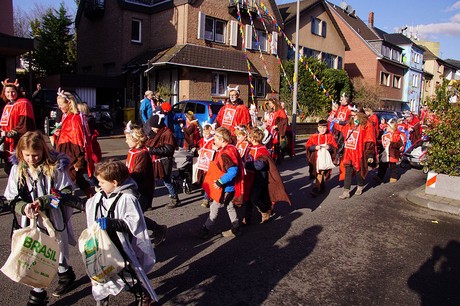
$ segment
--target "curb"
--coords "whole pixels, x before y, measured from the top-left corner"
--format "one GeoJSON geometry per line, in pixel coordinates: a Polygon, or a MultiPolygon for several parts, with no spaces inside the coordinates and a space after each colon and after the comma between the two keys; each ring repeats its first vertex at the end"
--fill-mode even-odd
{"type": "Polygon", "coordinates": [[[410,191],[406,197],[406,200],[413,204],[427,208],[432,210],[444,212],[451,214],[458,215],[456,216],[460,215],[460,207],[455,206],[441,203],[430,200],[422,197],[418,195],[420,192],[425,192],[423,191],[425,187],[424,185],[418,188],[417,188],[411,192],[410,191]]]}

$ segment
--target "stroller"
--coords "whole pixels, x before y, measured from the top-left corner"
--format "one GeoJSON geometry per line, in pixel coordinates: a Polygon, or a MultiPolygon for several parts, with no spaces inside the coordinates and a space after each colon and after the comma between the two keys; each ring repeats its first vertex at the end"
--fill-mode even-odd
{"type": "Polygon", "coordinates": [[[419,169],[423,169],[423,172],[426,173],[428,172],[424,165],[425,160],[429,145],[429,139],[427,136],[423,136],[420,140],[417,141],[404,152],[401,157],[400,164],[401,168],[411,167],[419,169]]]}
{"type": "Polygon", "coordinates": [[[178,174],[172,176],[172,182],[175,188],[176,192],[182,187],[183,192],[187,194],[192,194],[192,169],[194,154],[194,152],[182,148],[178,148],[174,154],[174,159],[176,167],[174,167],[178,170],[178,174]]]}

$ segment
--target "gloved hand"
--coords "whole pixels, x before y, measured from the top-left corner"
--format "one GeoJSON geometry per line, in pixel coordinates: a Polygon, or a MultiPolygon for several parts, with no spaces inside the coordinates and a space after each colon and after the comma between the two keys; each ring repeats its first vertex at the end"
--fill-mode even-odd
{"type": "Polygon", "coordinates": [[[101,218],[100,218],[95,221],[99,224],[99,225],[102,230],[106,230],[107,228],[107,218],[105,217],[101,218]]]}

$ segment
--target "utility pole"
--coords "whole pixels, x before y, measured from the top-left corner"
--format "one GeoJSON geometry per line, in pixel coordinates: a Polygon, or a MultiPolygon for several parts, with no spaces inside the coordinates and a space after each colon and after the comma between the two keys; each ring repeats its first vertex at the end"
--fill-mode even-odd
{"type": "Polygon", "coordinates": [[[292,122],[291,126],[294,133],[294,138],[296,134],[296,124],[297,104],[298,82],[298,64],[299,58],[298,60],[299,54],[299,37],[300,7],[300,0],[297,0],[296,16],[296,20],[295,43],[295,59],[294,74],[293,97],[292,118],[292,122]]]}

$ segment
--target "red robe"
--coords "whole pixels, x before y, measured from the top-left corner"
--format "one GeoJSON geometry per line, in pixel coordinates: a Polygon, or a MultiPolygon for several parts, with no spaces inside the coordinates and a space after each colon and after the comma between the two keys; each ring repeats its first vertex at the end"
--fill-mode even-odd
{"type": "MultiPolygon", "coordinates": [[[[0,120],[0,126],[2,131],[9,132],[14,130],[21,136],[28,131],[35,130],[35,122],[32,104],[30,101],[24,98],[20,98],[12,103],[8,103],[4,106],[2,116],[0,120]]],[[[13,152],[17,143],[13,138],[6,137],[4,141],[5,145],[5,149],[10,152],[13,152]]]]}
{"type": "MultiPolygon", "coordinates": [[[[249,153],[250,158],[254,160],[260,159],[264,161],[269,164],[268,177],[268,188],[270,200],[272,202],[272,206],[278,202],[283,202],[287,203],[291,205],[290,199],[285,190],[284,184],[274,160],[270,157],[270,153],[266,147],[260,144],[252,147],[249,153]]],[[[246,184],[245,189],[246,191],[246,184]]]]}
{"type": "Polygon", "coordinates": [[[353,166],[354,170],[359,173],[364,178],[367,176],[368,168],[367,160],[370,155],[374,160],[377,158],[376,149],[376,141],[374,132],[374,128],[371,122],[369,122],[364,126],[360,124],[357,126],[349,123],[343,127],[342,131],[345,143],[344,154],[341,161],[341,165],[340,169],[341,171],[339,179],[343,180],[345,175],[344,171],[344,167],[349,165],[353,166]]]}
{"type": "Polygon", "coordinates": [[[405,137],[401,131],[397,130],[394,132],[388,132],[382,135],[382,145],[384,149],[382,153],[382,157],[381,161],[386,162],[397,163],[399,160],[401,152],[400,149],[402,147],[404,151],[404,145],[405,145],[404,141],[405,137]]]}
{"type": "Polygon", "coordinates": [[[244,188],[244,168],[242,160],[235,146],[228,144],[223,148],[216,152],[215,157],[213,161],[211,161],[209,169],[205,176],[202,188],[210,198],[217,202],[220,202],[223,190],[222,188],[216,189],[213,186],[215,181],[219,179],[225,173],[224,169],[223,159],[220,157],[224,154],[228,156],[231,160],[233,164],[238,167],[238,170],[234,185],[235,189],[235,193],[233,198],[232,203],[238,206],[241,206],[243,202],[244,188]]]}
{"type": "Polygon", "coordinates": [[[218,125],[226,128],[230,130],[234,137],[234,130],[236,126],[243,125],[249,126],[251,122],[251,118],[250,115],[249,110],[246,106],[241,104],[237,105],[228,103],[220,109],[216,118],[218,125]]]}
{"type": "MultiPolygon", "coordinates": [[[[338,109],[336,110],[331,111],[331,112],[328,119],[329,121],[333,121],[330,119],[336,119],[339,121],[348,121],[351,116],[351,111],[348,106],[349,105],[340,105],[338,109]]],[[[342,131],[342,130],[344,126],[340,125],[338,122],[334,122],[333,127],[336,131],[342,131]]]]}
{"type": "MultiPolygon", "coordinates": [[[[312,146],[315,146],[327,144],[333,148],[334,153],[337,149],[337,144],[334,137],[331,133],[321,134],[318,133],[311,136],[306,143],[306,153],[308,162],[310,169],[310,174],[317,174],[316,164],[317,156],[317,151],[311,151],[308,149],[312,146]]],[[[334,160],[334,155],[336,154],[330,154],[334,160]]],[[[331,173],[331,170],[327,171],[331,173]]],[[[328,177],[331,175],[329,173],[328,177]]]]}
{"type": "Polygon", "coordinates": [[[145,146],[141,148],[133,148],[129,150],[126,161],[126,165],[132,178],[137,184],[139,193],[145,196],[149,200],[148,203],[150,203],[154,195],[155,185],[155,180],[153,170],[153,166],[151,158],[147,148],[145,146]]]}

